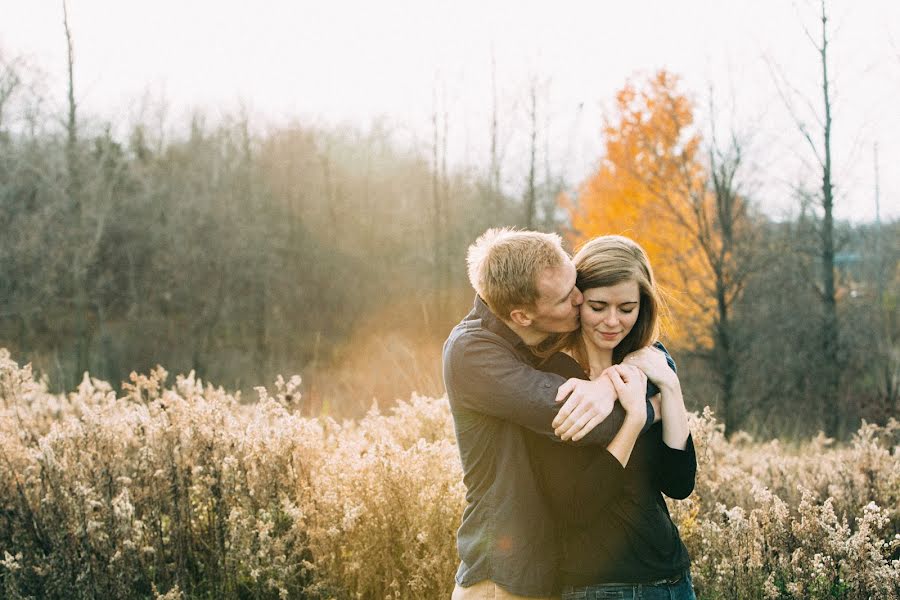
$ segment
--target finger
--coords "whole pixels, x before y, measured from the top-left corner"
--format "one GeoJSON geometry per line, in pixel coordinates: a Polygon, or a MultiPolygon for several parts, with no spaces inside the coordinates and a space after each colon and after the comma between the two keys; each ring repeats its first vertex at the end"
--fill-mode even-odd
{"type": "Polygon", "coordinates": [[[564,430],[559,437],[564,441],[570,440],[576,434],[595,416],[586,411],[573,420],[572,425],[564,430]]]}
{"type": "Polygon", "coordinates": [[[626,383],[630,383],[635,380],[640,380],[644,374],[642,370],[636,366],[632,365],[617,365],[618,371],[626,383]]]}
{"type": "Polygon", "coordinates": [[[617,365],[617,372],[621,377],[623,381],[627,384],[638,378],[639,378],[639,373],[643,372],[638,367],[631,365],[617,365]]]}
{"type": "Polygon", "coordinates": [[[588,421],[576,434],[571,437],[572,441],[578,441],[580,440],[594,429],[605,417],[602,415],[596,415],[588,421]]]}
{"type": "Polygon", "coordinates": [[[576,433],[592,418],[597,414],[597,411],[591,409],[595,408],[591,403],[583,402],[579,410],[574,411],[567,421],[560,426],[558,436],[567,441],[576,433]]]}
{"type": "MultiPolygon", "coordinates": [[[[589,404],[586,402],[581,402],[562,422],[556,429],[555,431],[560,437],[567,432],[574,433],[574,431],[569,432],[582,417],[589,411],[589,404]]],[[[585,423],[588,419],[584,419],[585,423]]]]}
{"type": "Polygon", "coordinates": [[[621,395],[621,394],[625,389],[625,383],[618,369],[612,369],[607,375],[612,382],[615,389],[617,393],[621,395]]]}
{"type": "Polygon", "coordinates": [[[580,379],[570,378],[559,387],[555,400],[556,402],[560,402],[572,393],[577,386],[580,379]]]}
{"type": "Polygon", "coordinates": [[[631,373],[634,378],[641,379],[646,379],[646,373],[643,368],[639,365],[631,365],[631,373]]]}
{"type": "Polygon", "coordinates": [[[616,366],[617,365],[613,365],[609,367],[608,367],[602,372],[601,373],[601,377],[607,375],[610,371],[614,371],[616,366]]]}
{"type": "Polygon", "coordinates": [[[582,396],[576,388],[569,396],[558,412],[552,423],[554,429],[559,428],[560,426],[572,413],[581,403],[582,396]]]}

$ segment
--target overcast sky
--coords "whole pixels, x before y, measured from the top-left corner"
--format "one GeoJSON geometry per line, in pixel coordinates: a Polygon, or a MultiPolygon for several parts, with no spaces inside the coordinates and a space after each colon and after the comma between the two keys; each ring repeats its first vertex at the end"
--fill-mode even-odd
{"type": "MultiPolygon", "coordinates": [[[[804,0],[725,0],[541,2],[537,1],[435,0],[271,0],[253,3],[224,0],[69,0],[70,22],[75,38],[77,91],[84,112],[121,123],[137,118],[142,97],[167,100],[173,125],[198,107],[215,116],[245,105],[259,130],[293,119],[319,124],[351,123],[366,129],[374,119],[386,119],[400,142],[427,145],[435,93],[449,107],[450,151],[455,164],[484,168],[488,163],[492,52],[496,63],[506,189],[521,190],[527,150],[526,94],[532,77],[542,82],[542,111],[551,164],[573,187],[591,171],[602,153],[601,118],[626,80],[664,67],[679,75],[699,106],[698,119],[706,123],[710,87],[714,90],[720,132],[732,126],[748,141],[749,185],[771,215],[787,214],[793,207],[791,187],[800,182],[815,183],[814,156],[792,122],[773,82],[772,69],[779,70],[797,91],[796,110],[815,127],[805,96],[821,114],[819,59],[803,28],[818,37],[817,6],[804,0]]],[[[839,197],[836,213],[840,218],[873,219],[875,212],[873,145],[879,147],[882,218],[900,218],[900,2],[893,0],[828,2],[833,23],[830,67],[835,79],[834,154],[839,197]]],[[[44,71],[54,105],[63,107],[65,63],[61,0],[0,0],[0,50],[7,56],[24,54],[44,71]]]]}

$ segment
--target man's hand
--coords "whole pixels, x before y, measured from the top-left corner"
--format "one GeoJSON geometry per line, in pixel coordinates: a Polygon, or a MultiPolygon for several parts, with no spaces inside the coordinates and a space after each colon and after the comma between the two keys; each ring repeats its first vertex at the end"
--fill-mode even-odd
{"type": "Polygon", "coordinates": [[[560,386],[556,398],[557,403],[566,400],[552,423],[556,434],[564,441],[578,441],[591,431],[612,412],[617,395],[614,386],[608,377],[604,375],[593,381],[577,379],[570,379],[560,386]]]}

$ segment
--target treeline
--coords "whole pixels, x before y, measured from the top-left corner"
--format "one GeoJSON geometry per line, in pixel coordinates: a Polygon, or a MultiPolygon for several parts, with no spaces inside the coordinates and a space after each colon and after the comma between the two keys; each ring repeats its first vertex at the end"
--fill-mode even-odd
{"type": "Polygon", "coordinates": [[[435,176],[427,159],[415,152],[399,149],[385,129],[363,132],[316,129],[298,125],[259,134],[251,133],[246,118],[233,118],[208,126],[198,114],[181,136],[165,139],[151,135],[144,124],[136,125],[120,140],[107,129],[78,137],[73,153],[65,138],[50,130],[4,132],[0,143],[0,226],[4,232],[0,265],[0,341],[48,375],[55,390],[73,387],[85,371],[116,381],[161,362],[178,372],[196,370],[199,376],[246,388],[268,382],[281,372],[304,372],[309,366],[329,366],[339,346],[364,323],[382,327],[376,334],[387,336],[397,329],[434,339],[445,334],[456,308],[450,310],[450,293],[464,285],[464,252],[468,241],[493,222],[509,222],[510,203],[474,179],[460,175],[435,176]],[[68,158],[73,158],[78,184],[73,186],[68,158]]]}
{"type": "Polygon", "coordinates": [[[834,220],[835,186],[830,165],[830,127],[818,133],[825,150],[806,133],[820,169],[812,183],[799,186],[793,192],[798,208],[791,219],[771,220],[759,208],[772,200],[758,197],[747,185],[762,175],[754,170],[746,135],[737,130],[716,132],[714,111],[699,120],[696,103],[675,75],[662,71],[625,84],[605,120],[603,135],[605,149],[596,172],[589,175],[563,203],[569,209],[575,245],[601,234],[623,233],[641,241],[649,254],[656,275],[669,300],[672,318],[667,337],[672,345],[686,351],[693,362],[687,378],[698,406],[714,406],[728,433],[747,428],[784,433],[823,430],[830,437],[842,437],[863,418],[879,422],[896,413],[900,375],[897,317],[898,276],[898,223],[848,224],[834,220]]]}
{"type": "Polygon", "coordinates": [[[828,418],[837,412],[837,430],[832,435],[842,438],[863,419],[882,424],[900,413],[900,325],[897,312],[900,250],[900,222],[883,225],[841,223],[836,229],[841,249],[836,258],[839,358],[836,367],[826,362],[823,350],[822,323],[827,317],[822,306],[821,290],[816,285],[822,267],[814,251],[818,236],[815,218],[808,215],[784,222],[762,221],[757,232],[759,246],[753,250],[759,268],[748,278],[740,296],[732,306],[729,325],[733,363],[727,373],[713,342],[689,352],[692,368],[687,376],[698,406],[708,404],[731,419],[725,425],[729,433],[742,428],[763,435],[779,434],[794,437],[828,429],[828,418]],[[733,394],[726,402],[721,394],[723,377],[727,374],[733,378],[733,394]],[[836,387],[832,387],[829,369],[838,369],[836,387]]]}
{"type": "MultiPolygon", "coordinates": [[[[72,102],[62,120],[29,85],[27,68],[13,60],[0,63],[0,344],[47,376],[54,390],[73,389],[85,371],[105,380],[123,381],[132,370],[146,372],[156,364],[245,390],[271,382],[277,374],[302,373],[306,411],[357,414],[376,397],[387,402],[415,391],[440,395],[439,357],[441,340],[472,302],[463,264],[466,247],[486,227],[501,224],[559,230],[573,240],[589,231],[574,218],[598,200],[584,185],[571,195],[568,213],[555,207],[560,181],[535,175],[535,135],[520,193],[503,193],[495,155],[489,168],[451,169],[447,166],[447,117],[436,113],[430,139],[402,144],[387,123],[362,130],[315,127],[301,123],[259,130],[245,113],[214,120],[198,112],[184,125],[141,119],[117,133],[100,119],[82,117],[72,102]]],[[[685,288],[714,307],[685,320],[703,327],[672,339],[693,406],[711,405],[725,417],[727,430],[746,428],[767,433],[806,434],[823,426],[838,399],[841,432],[854,430],[861,417],[881,422],[898,410],[898,271],[900,223],[835,225],[839,363],[823,361],[822,322],[830,318],[822,307],[817,250],[822,218],[817,210],[799,210],[792,219],[773,221],[754,208],[764,199],[741,195],[741,240],[728,255],[752,259],[753,268],[740,272],[740,293],[728,292],[728,364],[722,364],[714,315],[716,285],[685,288]]],[[[637,224],[662,224],[659,213],[632,209],[633,224],[615,227],[646,243],[637,224]]],[[[673,306],[689,301],[674,289],[673,306]]],[[[697,185],[706,190],[716,182],[707,177],[697,185]]]]}

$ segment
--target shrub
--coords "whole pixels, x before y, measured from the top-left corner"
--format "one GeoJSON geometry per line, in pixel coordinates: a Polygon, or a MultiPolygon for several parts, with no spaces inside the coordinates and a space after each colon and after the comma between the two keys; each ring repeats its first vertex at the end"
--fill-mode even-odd
{"type": "MultiPolygon", "coordinates": [[[[107,383],[86,377],[74,392],[56,396],[0,349],[0,598],[326,598],[403,599],[448,597],[457,563],[455,536],[464,504],[464,490],[447,400],[413,396],[383,416],[375,406],[362,420],[345,422],[300,416],[299,378],[276,380],[272,393],[260,387],[258,400],[250,404],[189,374],[166,386],[168,375],[161,367],[146,375],[133,374],[120,398],[107,383]]],[[[669,506],[692,555],[695,584],[700,598],[900,598],[900,465],[897,421],[882,427],[864,424],[848,445],[838,446],[821,436],[800,444],[759,443],[742,434],[726,441],[721,427],[708,410],[691,421],[700,466],[694,495],[669,506]]]]}

